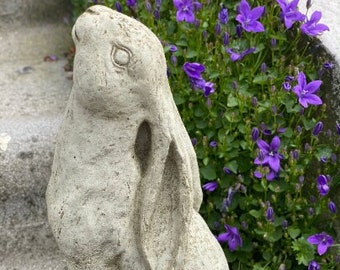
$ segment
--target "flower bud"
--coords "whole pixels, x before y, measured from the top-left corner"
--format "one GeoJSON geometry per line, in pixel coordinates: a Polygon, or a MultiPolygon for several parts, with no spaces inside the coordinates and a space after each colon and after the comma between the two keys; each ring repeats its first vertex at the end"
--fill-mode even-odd
{"type": "Polygon", "coordinates": [[[328,203],[328,207],[331,212],[335,214],[337,211],[337,209],[335,203],[332,201],[331,201],[328,203]]]}
{"type": "Polygon", "coordinates": [[[271,222],[275,221],[274,220],[274,211],[272,207],[268,207],[266,211],[266,219],[271,222]]]}
{"type": "Polygon", "coordinates": [[[271,46],[272,48],[276,47],[277,43],[277,40],[274,38],[272,38],[270,44],[271,42],[271,46]]]}
{"type": "Polygon", "coordinates": [[[214,31],[215,29],[215,34],[218,35],[222,34],[221,33],[221,26],[218,22],[215,26],[215,27],[214,31]]]}
{"type": "Polygon", "coordinates": [[[323,128],[323,124],[320,120],[319,122],[317,122],[313,130],[312,134],[315,136],[319,135],[323,128]]]}
{"type": "Polygon", "coordinates": [[[256,127],[255,126],[252,130],[251,136],[253,141],[256,142],[259,137],[259,129],[256,127]]]}
{"type": "Polygon", "coordinates": [[[224,32],[223,37],[223,42],[224,46],[228,46],[229,44],[229,36],[228,32],[224,32]]]}
{"type": "Polygon", "coordinates": [[[122,7],[119,1],[116,1],[115,4],[115,8],[118,12],[122,12],[122,7]]]}

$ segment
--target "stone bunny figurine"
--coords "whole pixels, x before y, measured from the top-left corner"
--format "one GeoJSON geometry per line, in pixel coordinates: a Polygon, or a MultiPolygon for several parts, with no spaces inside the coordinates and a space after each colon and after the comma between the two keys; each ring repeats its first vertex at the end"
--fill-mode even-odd
{"type": "Polygon", "coordinates": [[[72,31],[73,38],[76,45],[76,53],[74,61],[74,84],[58,136],[51,177],[46,194],[49,221],[58,244],[65,257],[70,270],[81,269],[102,270],[106,269],[147,270],[187,269],[228,270],[228,265],[222,249],[198,212],[202,198],[197,161],[192,145],[173,100],[166,74],[166,64],[162,46],[156,36],[140,22],[100,5],[91,7],[77,19],[72,31]]]}

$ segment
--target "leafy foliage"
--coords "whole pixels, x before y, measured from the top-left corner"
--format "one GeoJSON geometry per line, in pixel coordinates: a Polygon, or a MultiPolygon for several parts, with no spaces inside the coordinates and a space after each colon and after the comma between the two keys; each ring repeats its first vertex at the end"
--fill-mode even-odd
{"type": "MultiPolygon", "coordinates": [[[[326,104],[321,105],[317,98],[305,95],[308,90],[322,99],[325,89],[318,90],[319,81],[326,79],[331,70],[332,65],[326,55],[314,53],[318,46],[318,40],[303,33],[300,28],[305,22],[302,14],[296,12],[294,22],[287,21],[282,9],[286,1],[258,0],[248,2],[251,7],[265,6],[265,12],[259,16],[260,9],[255,9],[256,20],[264,26],[264,30],[254,21],[256,31],[245,31],[237,21],[239,0],[224,1],[219,4],[214,1],[204,1],[190,10],[193,14],[177,14],[181,7],[169,0],[157,1],[139,1],[133,6],[113,0],[98,1],[99,2],[136,18],[148,26],[162,41],[168,64],[169,82],[173,91],[173,96],[187,130],[193,141],[199,164],[202,184],[215,180],[219,186],[213,191],[205,191],[201,213],[215,235],[225,233],[225,225],[238,228],[243,244],[231,252],[226,244],[222,244],[231,269],[304,269],[313,259],[321,264],[322,269],[335,269],[335,254],[338,250],[335,245],[322,257],[317,255],[316,250],[306,239],[310,235],[323,231],[335,237],[334,222],[339,216],[333,209],[328,209],[330,197],[319,193],[320,184],[317,180],[320,174],[328,177],[322,188],[339,188],[340,178],[338,169],[340,125],[336,124],[328,130],[319,130],[317,135],[312,135],[315,124],[326,120],[326,104]],[[213,83],[214,87],[207,92],[204,85],[189,78],[182,68],[185,63],[201,63],[205,68],[201,75],[204,83],[213,83]],[[223,14],[223,20],[218,18],[222,9],[226,9],[223,14]],[[269,218],[267,210],[270,206],[273,210],[269,218]],[[275,169],[278,161],[280,170],[275,169]],[[301,82],[305,75],[306,82],[301,82]],[[192,15],[196,17],[192,23],[192,15]]],[[[73,0],[75,17],[93,3],[89,1],[73,0]]],[[[183,4],[192,5],[195,1],[182,0],[183,4]]],[[[249,12],[243,0],[243,13],[249,12]]],[[[247,21],[242,17],[242,25],[247,25],[247,21]]]]}

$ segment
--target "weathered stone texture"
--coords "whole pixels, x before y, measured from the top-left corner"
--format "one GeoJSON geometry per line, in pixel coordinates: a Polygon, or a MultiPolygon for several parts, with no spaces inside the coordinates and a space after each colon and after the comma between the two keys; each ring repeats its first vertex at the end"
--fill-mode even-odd
{"type": "Polygon", "coordinates": [[[96,5],[90,8],[78,19],[73,29],[73,36],[76,46],[76,53],[74,65],[74,84],[57,141],[52,172],[46,195],[49,222],[60,249],[65,255],[70,269],[139,269],[229,269],[222,249],[198,212],[202,198],[196,155],[173,100],[166,74],[166,65],[163,49],[157,37],[147,28],[137,21],[103,6],[96,5]]]}

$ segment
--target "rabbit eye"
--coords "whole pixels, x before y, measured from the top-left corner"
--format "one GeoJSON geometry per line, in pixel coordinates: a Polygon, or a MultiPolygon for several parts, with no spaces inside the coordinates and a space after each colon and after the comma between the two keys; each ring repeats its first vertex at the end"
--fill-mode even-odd
{"type": "Polygon", "coordinates": [[[119,67],[124,67],[128,65],[130,61],[130,56],[131,54],[127,49],[115,46],[113,48],[112,54],[112,58],[113,64],[119,67]]]}

